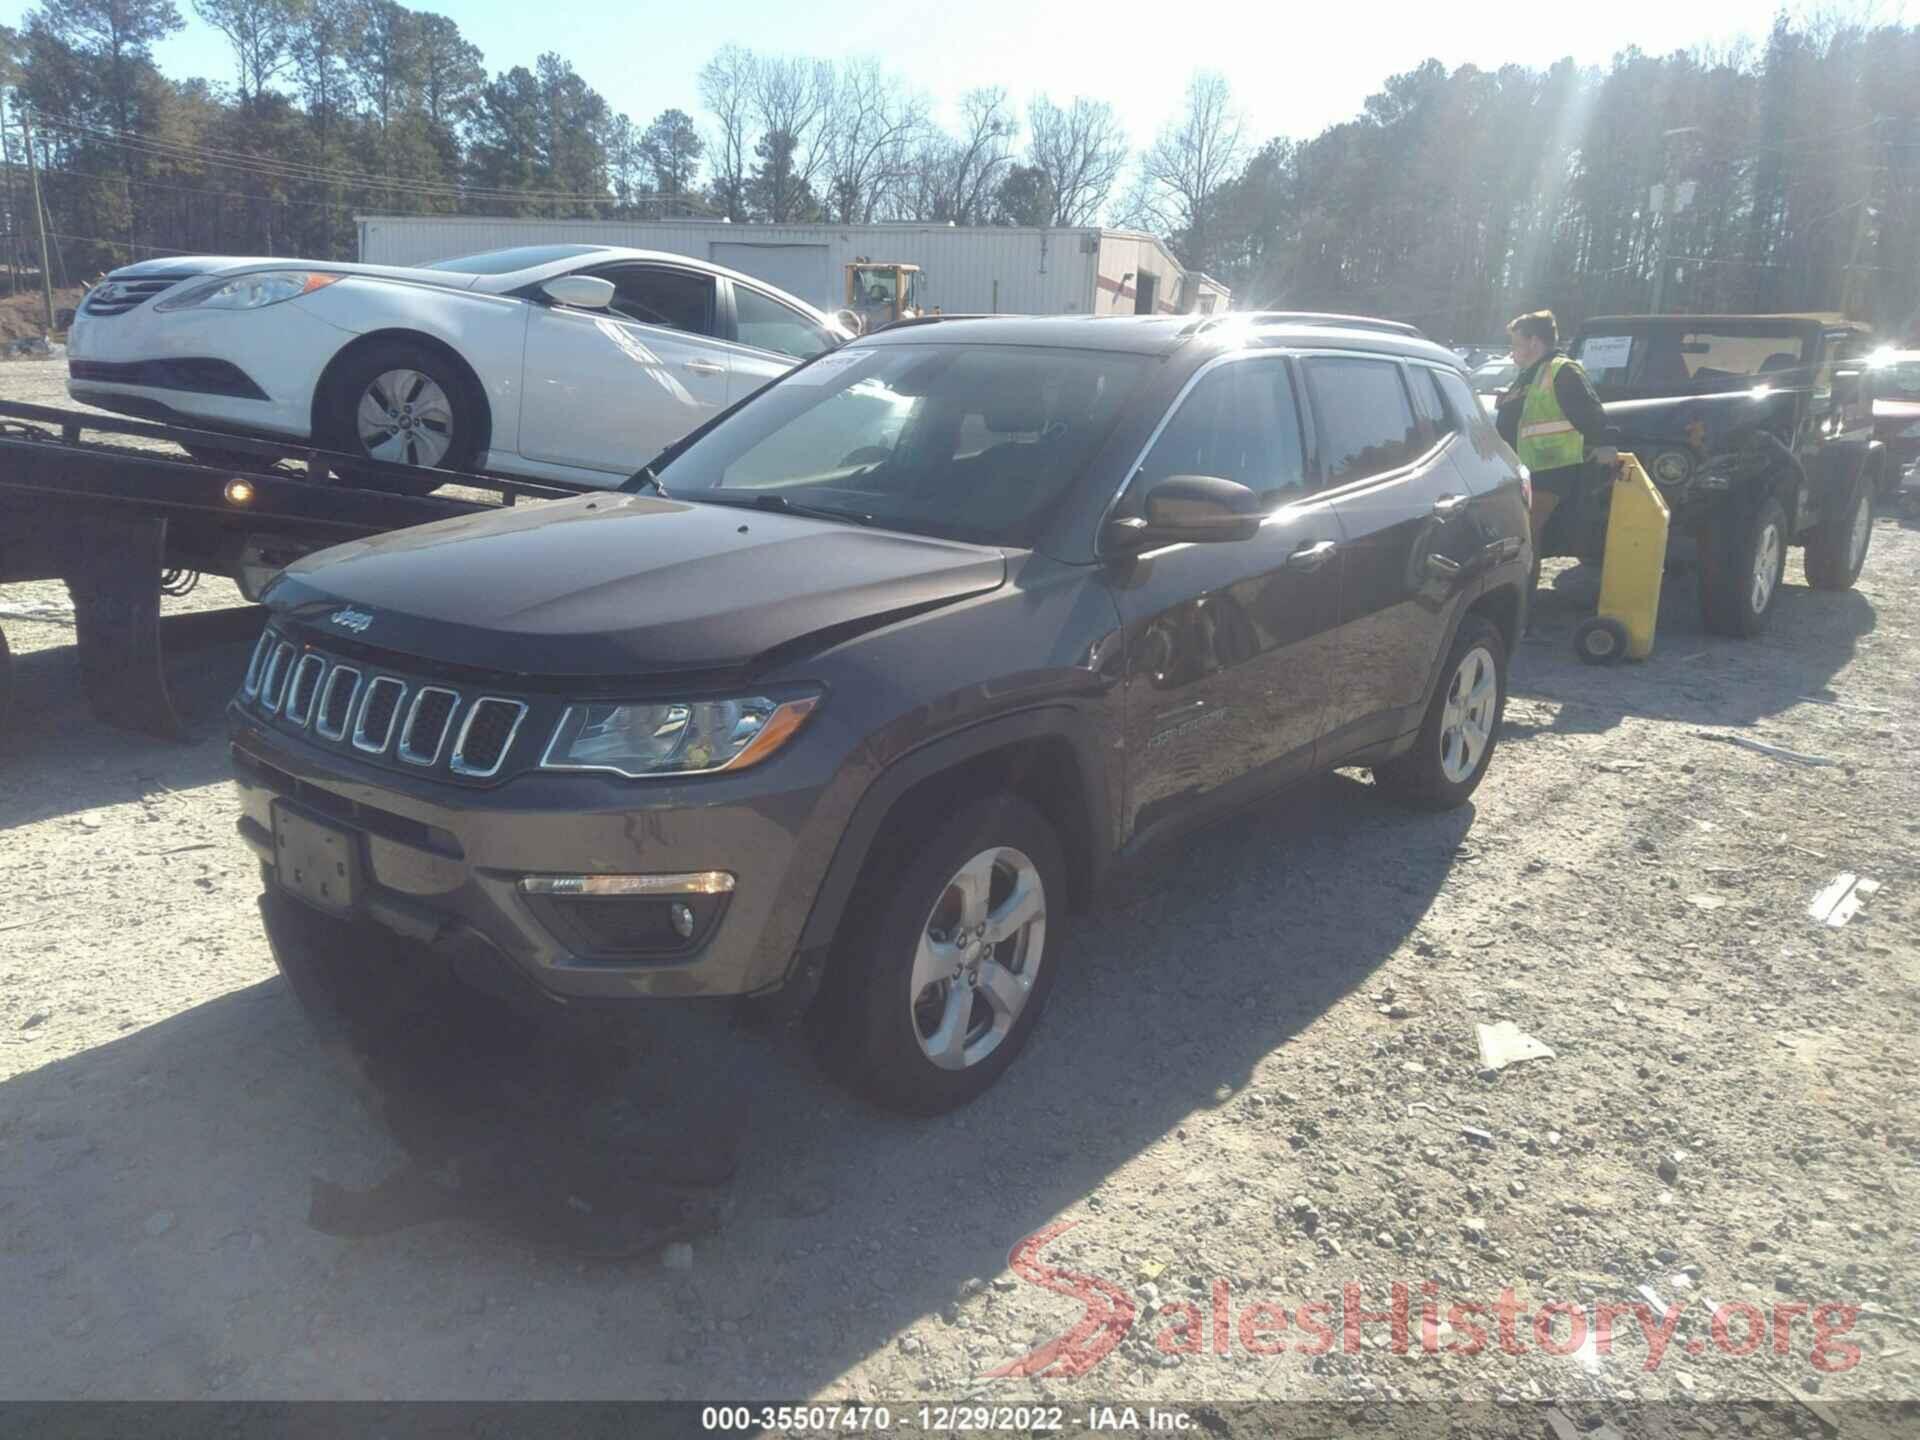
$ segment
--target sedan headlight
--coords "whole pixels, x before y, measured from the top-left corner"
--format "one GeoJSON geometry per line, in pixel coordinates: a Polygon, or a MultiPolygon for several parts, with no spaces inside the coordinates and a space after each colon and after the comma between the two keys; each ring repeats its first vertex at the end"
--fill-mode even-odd
{"type": "Polygon", "coordinates": [[[191,308],[230,310],[251,310],[299,297],[335,283],[345,277],[335,274],[298,270],[254,272],[230,279],[219,279],[156,302],[156,311],[176,311],[191,308]]]}
{"type": "Polygon", "coordinates": [[[579,703],[565,712],[541,762],[544,769],[606,771],[633,778],[700,774],[743,769],[769,758],[793,738],[818,703],[818,696],[783,701],[758,696],[739,699],[677,702],[579,703]]]}

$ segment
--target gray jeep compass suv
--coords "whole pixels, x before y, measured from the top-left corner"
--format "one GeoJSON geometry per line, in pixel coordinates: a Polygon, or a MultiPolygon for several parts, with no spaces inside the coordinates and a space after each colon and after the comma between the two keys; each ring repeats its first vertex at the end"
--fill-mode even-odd
{"type": "Polygon", "coordinates": [[[677,443],[619,491],[436,524],[335,548],[292,565],[266,591],[272,616],[229,713],[244,833],[264,861],[268,931],[293,988],[313,1007],[438,959],[472,984],[589,1010],[753,997],[817,1020],[848,1079],[883,1104],[929,1114],[969,1100],[995,1080],[1026,1042],[1070,949],[1071,920],[1157,843],[1320,770],[1367,765],[1381,787],[1419,807],[1459,805],[1482,780],[1495,747],[1531,562],[1523,472],[1484,416],[1455,357],[1403,325],[1333,316],[1260,314],[1186,318],[950,318],[892,326],[801,367],[677,443]]]}

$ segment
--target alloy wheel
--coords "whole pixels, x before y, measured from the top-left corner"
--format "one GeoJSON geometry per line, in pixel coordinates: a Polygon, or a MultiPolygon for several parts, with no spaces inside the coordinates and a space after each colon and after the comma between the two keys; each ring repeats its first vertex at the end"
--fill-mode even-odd
{"type": "Polygon", "coordinates": [[[985,1060],[1002,1044],[1030,1000],[1044,952],[1047,896],[1038,868],[1023,851],[1001,846],[976,854],[949,880],[923,927],[913,964],[910,989],[910,1021],[923,1054],[939,1068],[964,1070],[985,1060]]]}
{"type": "Polygon", "coordinates": [[[369,383],[356,410],[356,423],[360,443],[370,458],[395,463],[436,468],[453,445],[453,417],[451,404],[443,388],[429,376],[414,369],[395,369],[383,373],[369,383]]]}
{"type": "Polygon", "coordinates": [[[1784,557],[1780,531],[1776,524],[1769,522],[1763,529],[1756,544],[1750,601],[1753,613],[1757,616],[1765,613],[1779,579],[1784,557]]]}
{"type": "Polygon", "coordinates": [[[1491,740],[1498,693],[1498,672],[1492,653],[1482,646],[1476,646],[1463,657],[1449,682],[1440,728],[1441,768],[1446,779],[1455,785],[1471,778],[1491,740]]]}

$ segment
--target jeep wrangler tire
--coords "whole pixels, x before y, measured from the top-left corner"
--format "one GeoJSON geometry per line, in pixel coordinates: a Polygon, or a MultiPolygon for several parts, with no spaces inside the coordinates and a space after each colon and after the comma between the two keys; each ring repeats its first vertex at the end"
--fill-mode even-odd
{"type": "Polygon", "coordinates": [[[1852,588],[1861,573],[1872,536],[1874,488],[1868,476],[1863,474],[1852,482],[1846,504],[1807,538],[1804,565],[1808,581],[1817,590],[1846,590],[1852,588]]]}
{"type": "Polygon", "coordinates": [[[1778,501],[1769,496],[1747,513],[1735,511],[1707,524],[1699,538],[1698,590],[1705,628],[1711,633],[1748,639],[1762,633],[1769,623],[1780,592],[1788,541],[1788,521],[1778,501]]]}

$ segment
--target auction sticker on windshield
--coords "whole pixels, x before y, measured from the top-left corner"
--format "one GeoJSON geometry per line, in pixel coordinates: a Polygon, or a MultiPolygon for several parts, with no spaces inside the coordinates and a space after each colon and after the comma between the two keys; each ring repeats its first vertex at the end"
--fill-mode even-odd
{"type": "Polygon", "coordinates": [[[794,372],[787,378],[786,383],[794,385],[822,385],[838,382],[848,369],[875,355],[877,351],[870,347],[855,349],[845,349],[823,356],[807,366],[794,372]]]}
{"type": "Polygon", "coordinates": [[[1633,337],[1629,335],[1590,336],[1582,342],[1579,360],[1588,371],[1624,370],[1628,367],[1633,337]]]}

